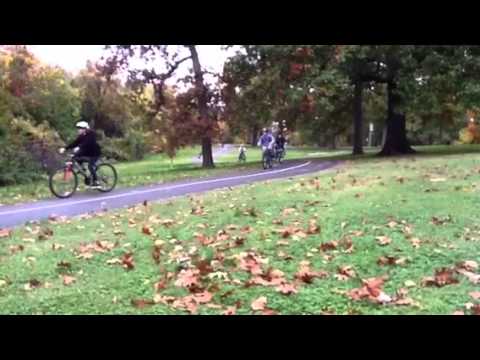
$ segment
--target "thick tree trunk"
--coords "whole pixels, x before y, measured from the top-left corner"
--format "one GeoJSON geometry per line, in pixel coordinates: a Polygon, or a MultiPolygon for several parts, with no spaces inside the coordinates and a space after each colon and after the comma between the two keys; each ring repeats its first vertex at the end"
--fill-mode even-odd
{"type": "Polygon", "coordinates": [[[363,84],[360,80],[355,83],[354,96],[354,122],[353,151],[353,155],[361,155],[364,153],[363,150],[363,109],[362,105],[363,101],[363,84]]]}
{"type": "Polygon", "coordinates": [[[336,144],[337,135],[332,135],[330,139],[329,145],[329,149],[332,150],[336,150],[337,147],[336,144]]]}
{"type": "Polygon", "coordinates": [[[252,130],[251,137],[251,145],[256,147],[258,139],[258,135],[259,129],[257,125],[255,125],[252,130]]]}
{"type": "Polygon", "coordinates": [[[207,96],[206,89],[204,84],[202,71],[195,45],[189,45],[188,47],[191,53],[195,80],[195,86],[197,94],[198,106],[199,111],[202,121],[206,122],[206,132],[202,139],[202,167],[207,168],[214,168],[214,164],[212,152],[212,144],[211,135],[207,133],[210,126],[210,120],[208,112],[207,96]]]}
{"type": "Polygon", "coordinates": [[[202,151],[203,167],[214,167],[213,155],[212,154],[212,145],[211,138],[205,136],[202,140],[202,151]],[[212,164],[210,165],[204,165],[206,164],[212,164]]]}
{"type": "Polygon", "coordinates": [[[411,147],[406,135],[406,121],[405,114],[396,112],[396,105],[398,104],[399,100],[398,94],[395,93],[396,85],[394,82],[389,82],[387,87],[388,105],[388,113],[386,125],[386,136],[383,148],[378,155],[383,156],[389,156],[403,154],[411,154],[417,152],[411,147]]]}

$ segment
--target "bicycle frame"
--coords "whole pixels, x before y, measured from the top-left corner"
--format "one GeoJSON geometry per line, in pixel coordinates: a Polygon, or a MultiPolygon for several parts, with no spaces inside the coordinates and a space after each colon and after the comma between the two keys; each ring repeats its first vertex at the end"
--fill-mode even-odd
{"type": "MultiPolygon", "coordinates": [[[[65,166],[66,164],[67,170],[67,171],[76,172],[74,173],[80,174],[86,179],[90,177],[90,176],[87,172],[88,170],[82,166],[81,161],[73,156],[74,155],[70,155],[70,159],[66,161],[65,166]]],[[[68,176],[66,173],[64,176],[68,176]]]]}

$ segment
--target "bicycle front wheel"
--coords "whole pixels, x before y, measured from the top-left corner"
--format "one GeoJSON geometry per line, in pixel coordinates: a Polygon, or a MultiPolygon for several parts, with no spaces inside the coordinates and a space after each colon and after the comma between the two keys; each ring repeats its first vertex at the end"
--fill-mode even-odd
{"type": "Polygon", "coordinates": [[[49,188],[53,195],[57,197],[62,199],[71,197],[75,193],[77,189],[78,183],[78,176],[70,167],[66,166],[61,168],[60,168],[50,174],[49,179],[49,188]]]}
{"type": "Polygon", "coordinates": [[[100,186],[101,187],[97,189],[101,192],[108,192],[112,191],[115,187],[117,183],[118,177],[116,170],[111,164],[103,163],[99,165],[98,164],[96,172],[97,174],[97,179],[100,186]]]}

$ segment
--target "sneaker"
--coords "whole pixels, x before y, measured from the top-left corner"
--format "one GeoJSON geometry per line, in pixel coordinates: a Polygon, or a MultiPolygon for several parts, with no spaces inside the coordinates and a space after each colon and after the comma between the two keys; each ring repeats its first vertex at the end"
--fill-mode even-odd
{"type": "Polygon", "coordinates": [[[97,182],[95,182],[88,188],[93,189],[100,189],[102,188],[100,184],[97,182]]]}

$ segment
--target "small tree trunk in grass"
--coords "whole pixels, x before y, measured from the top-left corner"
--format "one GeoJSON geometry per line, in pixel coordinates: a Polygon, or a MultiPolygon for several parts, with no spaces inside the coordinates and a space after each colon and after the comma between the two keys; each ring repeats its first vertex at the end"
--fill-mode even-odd
{"type": "Polygon", "coordinates": [[[404,113],[396,113],[396,106],[399,100],[398,96],[395,92],[396,86],[395,82],[389,82],[387,87],[388,101],[388,113],[386,125],[386,136],[383,148],[378,155],[381,156],[389,156],[403,154],[412,154],[416,152],[410,145],[406,135],[406,118],[404,113]]]}
{"type": "Polygon", "coordinates": [[[363,98],[363,84],[361,81],[357,81],[355,84],[354,94],[355,92],[354,101],[354,134],[353,155],[361,155],[364,153],[363,148],[363,110],[362,106],[363,98]]]}

